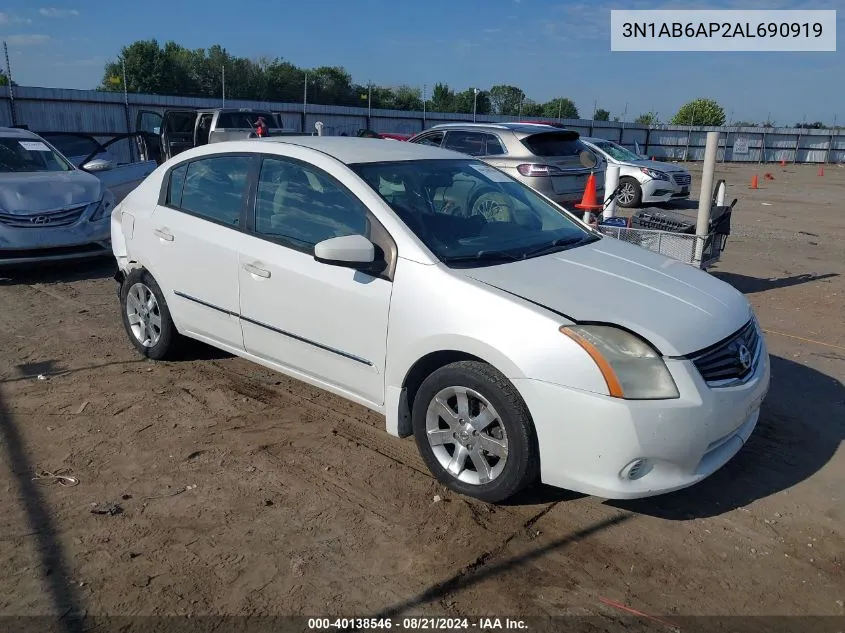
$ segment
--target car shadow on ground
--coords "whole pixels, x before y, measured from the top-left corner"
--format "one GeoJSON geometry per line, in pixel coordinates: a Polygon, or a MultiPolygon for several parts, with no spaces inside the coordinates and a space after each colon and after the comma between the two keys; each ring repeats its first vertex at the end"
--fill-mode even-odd
{"type": "Polygon", "coordinates": [[[728,283],[744,294],[751,294],[813,282],[839,276],[838,273],[814,274],[802,274],[779,278],[764,279],[736,273],[729,272],[711,271],[712,276],[728,283]]]}
{"type": "Polygon", "coordinates": [[[57,262],[33,264],[0,269],[0,286],[11,286],[21,284],[66,283],[66,282],[104,279],[112,277],[117,270],[114,258],[100,257],[94,259],[71,262],[57,262]]]}
{"type": "Polygon", "coordinates": [[[678,492],[634,501],[606,501],[608,505],[624,510],[671,520],[686,520],[720,515],[790,488],[813,476],[830,461],[845,438],[845,385],[839,380],[796,362],[771,355],[772,382],[756,429],[740,452],[721,469],[697,485],[678,492]]]}

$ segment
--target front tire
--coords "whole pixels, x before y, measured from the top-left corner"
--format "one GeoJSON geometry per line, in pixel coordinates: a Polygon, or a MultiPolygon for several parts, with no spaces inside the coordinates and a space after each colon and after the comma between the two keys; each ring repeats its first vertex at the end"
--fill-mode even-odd
{"type": "Polygon", "coordinates": [[[456,492],[491,503],[498,503],[513,496],[535,481],[539,473],[539,451],[534,427],[528,409],[516,389],[503,375],[487,364],[473,361],[460,361],[438,369],[424,380],[414,399],[412,421],[416,443],[423,459],[436,479],[456,492]]]}
{"type": "Polygon", "coordinates": [[[139,353],[148,358],[155,360],[162,360],[172,355],[177,345],[179,335],[173,322],[162,291],[152,276],[145,269],[135,269],[126,276],[120,289],[120,300],[123,325],[131,342],[139,353]]]}
{"type": "Polygon", "coordinates": [[[635,179],[628,177],[620,178],[620,189],[616,201],[619,206],[625,208],[635,208],[639,207],[642,201],[642,189],[639,183],[635,179]]]}

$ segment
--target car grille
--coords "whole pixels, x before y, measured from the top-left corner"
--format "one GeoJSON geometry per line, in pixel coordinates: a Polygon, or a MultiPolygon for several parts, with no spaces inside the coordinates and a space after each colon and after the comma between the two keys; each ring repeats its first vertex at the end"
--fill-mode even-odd
{"type": "Polygon", "coordinates": [[[763,342],[755,319],[751,319],[744,327],[724,341],[691,356],[690,359],[694,364],[707,384],[712,387],[727,387],[744,383],[755,371],[758,363],[763,342]],[[740,354],[743,345],[748,355],[740,354]],[[745,363],[741,362],[744,355],[745,363]]]}
{"type": "Polygon", "coordinates": [[[87,208],[87,205],[77,207],[26,215],[0,213],[0,223],[9,226],[21,228],[48,228],[72,225],[78,221],[87,208]]]}
{"type": "Polygon", "coordinates": [[[673,174],[673,179],[676,184],[683,187],[688,187],[691,182],[691,174],[673,174]]]}

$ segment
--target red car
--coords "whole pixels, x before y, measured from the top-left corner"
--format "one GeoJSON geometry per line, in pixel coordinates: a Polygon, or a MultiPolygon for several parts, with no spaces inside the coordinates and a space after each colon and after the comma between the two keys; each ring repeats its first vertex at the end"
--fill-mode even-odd
{"type": "Polygon", "coordinates": [[[386,139],[390,139],[400,141],[406,141],[412,136],[407,135],[391,133],[379,133],[382,138],[386,139]]]}

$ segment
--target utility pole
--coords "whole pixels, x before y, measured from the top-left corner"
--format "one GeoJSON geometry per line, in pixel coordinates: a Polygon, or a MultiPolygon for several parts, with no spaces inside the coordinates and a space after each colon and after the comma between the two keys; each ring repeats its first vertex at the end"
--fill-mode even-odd
{"type": "Polygon", "coordinates": [[[221,66],[222,74],[222,106],[225,107],[225,98],[226,100],[225,91],[225,66],[221,66]]]}
{"type": "Polygon", "coordinates": [[[10,100],[11,116],[11,121],[13,126],[17,125],[16,110],[14,98],[14,92],[12,76],[8,52],[8,48],[5,40],[3,43],[6,65],[7,71],[8,87],[10,100]]]}
{"type": "Polygon", "coordinates": [[[422,93],[423,101],[423,129],[425,129],[426,123],[426,112],[427,90],[427,86],[428,85],[424,84],[422,93]]]}
{"type": "Polygon", "coordinates": [[[558,111],[558,122],[560,123],[562,120],[562,103],[563,99],[559,97],[558,102],[559,106],[558,111]]]}
{"type": "Polygon", "coordinates": [[[477,102],[477,98],[479,93],[479,89],[475,88],[474,89],[473,88],[474,92],[473,115],[473,120],[474,124],[476,122],[477,102]]]}

